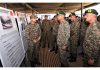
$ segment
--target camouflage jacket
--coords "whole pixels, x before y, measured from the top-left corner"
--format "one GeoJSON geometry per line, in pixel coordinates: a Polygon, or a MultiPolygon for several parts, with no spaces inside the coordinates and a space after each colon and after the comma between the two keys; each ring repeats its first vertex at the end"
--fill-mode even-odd
{"type": "Polygon", "coordinates": [[[83,45],[84,51],[86,55],[90,58],[94,58],[93,59],[97,57],[99,52],[100,52],[100,23],[98,22],[93,23],[91,26],[90,25],[87,29],[87,30],[85,38],[83,45]]]}
{"type": "Polygon", "coordinates": [[[80,40],[80,45],[83,46],[84,39],[86,34],[86,31],[88,27],[88,22],[87,24],[84,20],[81,24],[80,33],[80,38],[79,42],[80,40]]]}
{"type": "Polygon", "coordinates": [[[53,35],[57,35],[58,34],[59,22],[58,22],[54,20],[51,22],[52,26],[52,31],[53,35]]]}
{"type": "Polygon", "coordinates": [[[40,36],[41,38],[41,30],[39,24],[35,23],[37,24],[30,24],[32,23],[28,24],[25,28],[25,32],[26,36],[29,41],[29,45],[33,46],[31,45],[33,45],[33,40],[38,38],[40,36]]]}
{"type": "Polygon", "coordinates": [[[65,22],[60,23],[58,30],[57,40],[57,44],[61,46],[67,45],[68,44],[68,40],[70,36],[70,27],[68,22],[67,21],[63,21],[65,22]]]}
{"type": "Polygon", "coordinates": [[[51,27],[50,20],[45,20],[45,18],[42,22],[42,23],[41,27],[43,32],[47,32],[51,30],[51,27]]]}
{"type": "Polygon", "coordinates": [[[80,25],[79,21],[75,22],[71,22],[73,23],[70,25],[70,37],[78,39],[79,37],[79,33],[80,25]]]}

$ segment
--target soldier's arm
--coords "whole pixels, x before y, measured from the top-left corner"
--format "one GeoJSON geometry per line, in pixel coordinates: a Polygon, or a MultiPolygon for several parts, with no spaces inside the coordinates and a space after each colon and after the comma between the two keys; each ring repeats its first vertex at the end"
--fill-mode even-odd
{"type": "Polygon", "coordinates": [[[40,24],[37,24],[38,32],[39,35],[38,36],[36,40],[37,43],[41,38],[41,29],[39,25],[40,24]]]}
{"type": "Polygon", "coordinates": [[[79,35],[80,25],[80,23],[78,21],[75,27],[75,34],[79,35]]]}
{"type": "Polygon", "coordinates": [[[51,32],[53,29],[53,21],[49,21],[50,27],[51,32]]]}
{"type": "MultiPolygon", "coordinates": [[[[77,37],[78,41],[79,41],[80,36],[79,38],[80,34],[80,24],[79,21],[76,29],[77,29],[77,37]]],[[[78,43],[79,43],[80,42],[78,42],[78,43]]]]}
{"type": "Polygon", "coordinates": [[[25,35],[28,40],[30,39],[30,35],[29,37],[30,33],[30,28],[28,24],[25,28],[25,35]]]}
{"type": "MultiPolygon", "coordinates": [[[[97,59],[100,52],[100,50],[99,46],[95,45],[97,46],[92,46],[87,50],[88,58],[91,59],[96,60],[96,57],[97,59]]],[[[100,43],[99,44],[100,46],[100,43]]],[[[89,46],[88,45],[88,47],[89,47],[89,46]]]]}
{"type": "Polygon", "coordinates": [[[39,25],[39,41],[41,38],[41,29],[39,25]]]}
{"type": "Polygon", "coordinates": [[[94,52],[92,52],[92,57],[97,57],[95,56],[99,55],[100,51],[100,30],[98,29],[94,30],[96,31],[92,31],[95,32],[95,38],[93,46],[94,44],[94,52]]]}
{"type": "Polygon", "coordinates": [[[68,22],[67,22],[64,27],[65,39],[64,37],[65,41],[65,46],[68,42],[68,40],[70,36],[70,27],[68,22]]]}

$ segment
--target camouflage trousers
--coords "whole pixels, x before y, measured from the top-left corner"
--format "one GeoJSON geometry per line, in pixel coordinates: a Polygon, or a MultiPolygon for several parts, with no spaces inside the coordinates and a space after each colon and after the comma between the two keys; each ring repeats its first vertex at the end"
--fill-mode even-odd
{"type": "Polygon", "coordinates": [[[64,67],[68,67],[69,66],[67,58],[67,51],[60,48],[63,46],[58,46],[58,51],[61,64],[63,64],[64,67]]]}
{"type": "Polygon", "coordinates": [[[40,48],[39,43],[38,43],[34,44],[34,45],[29,47],[27,53],[28,60],[31,62],[34,62],[39,59],[39,54],[40,48]]]}
{"type": "Polygon", "coordinates": [[[77,56],[77,49],[78,43],[77,39],[73,38],[70,38],[70,54],[72,58],[76,58],[77,56]]]}
{"type": "Polygon", "coordinates": [[[52,37],[53,41],[52,42],[53,48],[56,52],[58,50],[57,41],[57,35],[53,35],[53,39],[52,37]]]}
{"type": "Polygon", "coordinates": [[[52,44],[50,43],[52,43],[52,39],[51,32],[47,31],[49,32],[42,32],[41,42],[41,46],[44,47],[45,47],[47,43],[48,47],[48,48],[52,48],[52,44]]]}

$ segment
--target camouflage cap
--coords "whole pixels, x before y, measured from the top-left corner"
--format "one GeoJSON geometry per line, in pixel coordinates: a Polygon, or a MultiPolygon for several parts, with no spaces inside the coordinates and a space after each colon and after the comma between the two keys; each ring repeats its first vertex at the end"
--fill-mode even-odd
{"type": "Polygon", "coordinates": [[[33,13],[30,17],[30,19],[35,18],[39,18],[35,15],[33,13]]]}
{"type": "Polygon", "coordinates": [[[96,14],[94,15],[98,15],[98,12],[94,9],[89,9],[87,10],[86,10],[84,14],[91,13],[96,14]]]}
{"type": "Polygon", "coordinates": [[[75,13],[71,13],[69,16],[69,17],[73,16],[77,16],[76,15],[75,13]]]}
{"type": "Polygon", "coordinates": [[[57,15],[62,14],[65,16],[65,12],[63,11],[59,11],[58,10],[57,15]]]}

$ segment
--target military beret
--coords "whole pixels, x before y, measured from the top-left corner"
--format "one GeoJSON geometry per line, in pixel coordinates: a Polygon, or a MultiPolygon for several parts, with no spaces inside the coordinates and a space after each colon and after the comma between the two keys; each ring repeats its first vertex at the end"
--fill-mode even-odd
{"type": "Polygon", "coordinates": [[[39,18],[35,15],[33,13],[30,17],[30,19],[35,18],[39,18]]]}
{"type": "Polygon", "coordinates": [[[76,15],[75,13],[71,13],[69,16],[69,17],[73,16],[77,16],[76,15]]]}
{"type": "Polygon", "coordinates": [[[92,13],[96,15],[98,15],[98,12],[94,9],[89,9],[87,10],[86,10],[84,14],[88,13],[92,13]]]}
{"type": "Polygon", "coordinates": [[[61,14],[65,16],[65,12],[63,11],[59,11],[58,10],[57,15],[61,14]]]}

